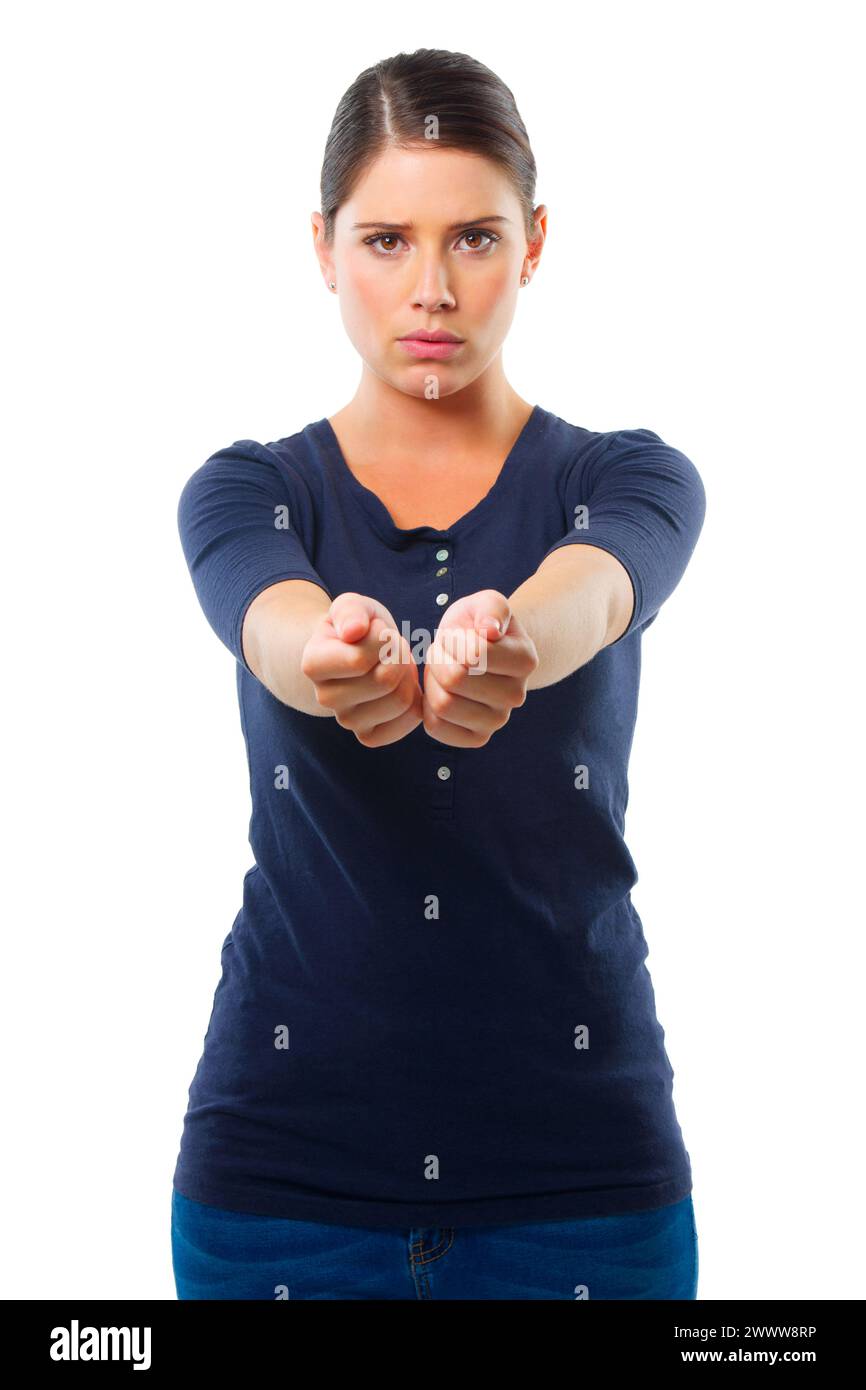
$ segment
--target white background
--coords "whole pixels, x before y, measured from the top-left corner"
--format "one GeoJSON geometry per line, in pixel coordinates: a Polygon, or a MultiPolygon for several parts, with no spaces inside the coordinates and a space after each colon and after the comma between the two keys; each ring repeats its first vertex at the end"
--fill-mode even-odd
{"type": "Polygon", "coordinates": [[[398,7],[160,3],[7,6],[2,23],[4,468],[6,858],[3,966],[3,1298],[175,1298],[169,1243],[170,1188],[187,1096],[247,868],[249,789],[231,658],[201,615],[176,534],[176,503],[184,481],[213,451],[238,438],[277,439],[339,409],[352,396],[361,368],[313,257],[311,225],[325,140],[338,99],[362,68],[399,51],[429,46],[468,51],[513,89],[538,161],[537,201],[549,207],[548,245],[505,344],[506,374],[523,397],[590,429],[649,427],[694,459],[707,487],[708,520],[685,578],[647,634],[626,835],[641,877],[634,891],[675,1079],[675,1102],[694,1170],[701,1298],[863,1298],[863,1010],[861,627],[863,288],[861,7],[841,4],[671,3],[398,7]]]}

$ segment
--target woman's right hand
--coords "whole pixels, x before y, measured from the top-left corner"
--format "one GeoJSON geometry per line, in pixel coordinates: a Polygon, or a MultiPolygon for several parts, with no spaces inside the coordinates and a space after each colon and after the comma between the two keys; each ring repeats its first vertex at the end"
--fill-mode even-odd
{"type": "Polygon", "coordinates": [[[419,671],[408,644],[388,610],[375,599],[352,592],[339,594],[322,620],[314,628],[302,652],[301,669],[314,685],[317,701],[323,708],[333,711],[339,724],[353,731],[363,746],[376,747],[393,743],[414,730],[423,721],[423,700],[419,671]]]}

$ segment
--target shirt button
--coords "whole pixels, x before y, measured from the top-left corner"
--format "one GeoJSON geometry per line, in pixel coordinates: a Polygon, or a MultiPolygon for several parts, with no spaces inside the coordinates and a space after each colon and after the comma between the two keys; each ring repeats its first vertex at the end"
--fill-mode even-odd
{"type": "Polygon", "coordinates": [[[436,552],[435,557],[438,561],[442,561],[448,558],[449,552],[447,548],[441,548],[436,552]]]}
{"type": "Polygon", "coordinates": [[[447,593],[441,593],[436,596],[436,600],[437,605],[442,606],[448,602],[449,596],[447,593]]]}
{"type": "Polygon", "coordinates": [[[436,576],[440,577],[448,572],[447,568],[448,567],[444,566],[439,568],[436,572],[436,576]]]}
{"type": "Polygon", "coordinates": [[[437,771],[438,777],[443,781],[448,779],[452,773],[448,766],[440,766],[437,771]]]}

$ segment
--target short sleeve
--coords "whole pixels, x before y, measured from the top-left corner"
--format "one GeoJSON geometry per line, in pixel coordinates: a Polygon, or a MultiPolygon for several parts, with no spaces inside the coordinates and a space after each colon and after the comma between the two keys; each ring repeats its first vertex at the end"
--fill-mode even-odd
{"type": "Polygon", "coordinates": [[[607,446],[595,455],[584,471],[577,459],[566,482],[566,511],[573,524],[568,532],[548,549],[546,555],[565,545],[580,543],[596,546],[613,554],[628,572],[635,597],[629,625],[617,641],[621,641],[639,627],[648,626],[682,578],[702,528],[706,509],[705,488],[697,469],[690,459],[646,428],[614,432],[607,446]]]}
{"type": "Polygon", "coordinates": [[[247,608],[262,590],[280,581],[298,578],[320,585],[330,599],[334,597],[314,567],[302,541],[302,531],[312,532],[312,500],[304,483],[283,466],[271,448],[253,441],[242,440],[212,455],[187,481],[180,495],[176,516],[181,544],[199,602],[212,629],[245,668],[251,670],[242,650],[241,633],[247,608]]]}

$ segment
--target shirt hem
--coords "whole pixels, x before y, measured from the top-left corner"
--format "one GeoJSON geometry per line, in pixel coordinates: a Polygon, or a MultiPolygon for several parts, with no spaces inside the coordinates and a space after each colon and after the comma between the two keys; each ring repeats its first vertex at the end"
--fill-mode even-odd
{"type": "Polygon", "coordinates": [[[694,1189],[690,1170],[658,1184],[627,1187],[602,1188],[501,1198],[471,1199],[454,1202],[403,1203],[343,1198],[309,1197],[269,1188],[254,1191],[248,1187],[236,1187],[202,1178],[174,1177],[173,1188],[182,1196],[205,1205],[247,1214],[329,1224],[400,1229],[522,1224],[619,1215],[662,1208],[684,1199],[694,1189]]]}

